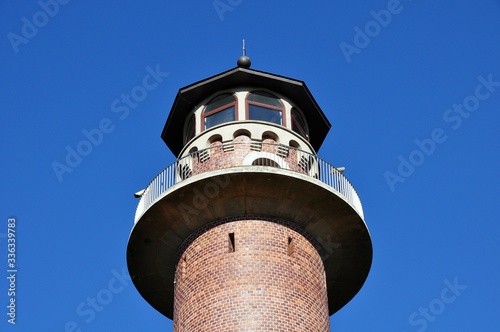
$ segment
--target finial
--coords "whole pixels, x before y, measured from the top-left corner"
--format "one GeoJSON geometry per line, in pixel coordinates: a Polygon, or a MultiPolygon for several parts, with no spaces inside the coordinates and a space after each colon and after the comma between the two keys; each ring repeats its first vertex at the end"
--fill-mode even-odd
{"type": "Polygon", "coordinates": [[[242,52],[242,56],[240,56],[237,62],[238,67],[247,68],[249,68],[251,64],[251,61],[249,57],[247,56],[246,55],[246,50],[245,41],[243,38],[242,52]]]}

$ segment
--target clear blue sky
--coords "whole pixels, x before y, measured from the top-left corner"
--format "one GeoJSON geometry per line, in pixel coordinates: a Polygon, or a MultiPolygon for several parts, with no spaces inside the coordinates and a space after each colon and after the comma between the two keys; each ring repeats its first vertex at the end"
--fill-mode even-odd
{"type": "Polygon", "coordinates": [[[500,108],[500,0],[456,1],[404,0],[398,1],[265,1],[235,0],[205,1],[61,1],[24,1],[0,0],[0,116],[1,130],[0,215],[0,267],[0,330],[5,331],[65,331],[66,326],[77,326],[83,331],[171,331],[173,323],[150,307],[121,273],[126,266],[125,252],[137,202],[132,196],[175,159],[159,137],[178,88],[234,67],[245,37],[252,68],[304,80],[333,125],[318,155],[335,165],[346,167],[346,174],[360,194],[374,246],[373,266],[365,285],[355,299],[330,319],[333,331],[497,331],[500,312],[499,222],[500,108]],[[17,241],[16,326],[7,323],[7,219],[15,216],[17,241]],[[157,84],[140,101],[117,113],[113,110],[124,105],[120,98],[142,84],[149,71],[159,71],[157,84]],[[84,149],[86,156],[66,162],[68,149],[84,149]],[[82,142],[99,127],[103,137],[94,136],[92,146],[82,142]],[[53,165],[69,166],[58,173],[53,165]],[[89,304],[97,296],[103,304],[89,304]]]}

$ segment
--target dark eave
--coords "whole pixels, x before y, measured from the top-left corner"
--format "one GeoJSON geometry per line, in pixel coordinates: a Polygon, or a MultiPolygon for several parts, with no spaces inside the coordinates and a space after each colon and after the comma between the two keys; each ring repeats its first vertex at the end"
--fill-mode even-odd
{"type": "Polygon", "coordinates": [[[219,91],[240,87],[261,88],[270,90],[293,102],[303,112],[310,129],[310,142],[313,148],[318,151],[329,130],[331,125],[303,81],[293,79],[247,68],[237,67],[180,89],[175,99],[161,136],[174,155],[178,156],[184,146],[183,137],[183,131],[185,120],[189,113],[205,99],[219,91]]]}

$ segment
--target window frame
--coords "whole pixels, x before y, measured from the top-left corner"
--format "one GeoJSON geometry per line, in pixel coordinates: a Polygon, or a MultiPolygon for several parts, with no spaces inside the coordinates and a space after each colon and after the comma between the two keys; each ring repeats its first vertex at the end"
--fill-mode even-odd
{"type": "Polygon", "coordinates": [[[284,104],[279,97],[272,93],[264,90],[257,90],[255,91],[248,92],[245,98],[245,105],[246,109],[245,118],[251,121],[261,121],[278,125],[286,127],[286,108],[284,104]],[[258,120],[250,119],[250,105],[254,105],[272,110],[281,112],[281,124],[277,124],[273,122],[262,120],[258,120]],[[276,106],[271,105],[258,102],[252,101],[248,99],[251,95],[255,93],[260,93],[258,92],[262,92],[270,95],[278,100],[281,105],[281,108],[276,106]]]}
{"type": "Polygon", "coordinates": [[[217,95],[212,98],[205,104],[201,113],[201,119],[200,123],[201,131],[204,131],[214,127],[206,128],[205,123],[205,118],[234,106],[234,120],[232,121],[238,121],[238,99],[236,94],[232,92],[225,92],[217,95]],[[235,99],[231,103],[225,104],[215,109],[208,112],[206,112],[206,109],[210,104],[213,100],[224,95],[230,95],[235,99]]]}
{"type": "Polygon", "coordinates": [[[190,140],[196,136],[196,117],[194,113],[191,113],[188,117],[185,125],[184,132],[184,136],[185,144],[189,142],[190,140]],[[188,132],[191,123],[192,121],[192,130],[191,130],[188,132]],[[188,138],[188,137],[191,133],[192,135],[192,137],[188,138]]]}
{"type": "Polygon", "coordinates": [[[290,111],[291,123],[290,129],[297,134],[298,134],[304,138],[308,141],[310,141],[308,124],[302,112],[298,109],[294,107],[292,107],[290,111]],[[301,119],[304,124],[305,124],[305,128],[296,120],[296,116],[294,114],[295,111],[301,119]],[[294,125],[298,128],[299,132],[295,131],[293,128],[294,125]]]}

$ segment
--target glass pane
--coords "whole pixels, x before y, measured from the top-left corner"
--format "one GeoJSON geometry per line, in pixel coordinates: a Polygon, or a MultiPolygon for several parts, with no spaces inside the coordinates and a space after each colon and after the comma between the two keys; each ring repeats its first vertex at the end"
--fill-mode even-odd
{"type": "Polygon", "coordinates": [[[303,136],[308,134],[307,129],[306,123],[301,115],[297,110],[293,109],[292,110],[291,114],[292,116],[292,130],[299,134],[303,136]]]}
{"type": "Polygon", "coordinates": [[[282,112],[280,111],[275,110],[259,106],[253,105],[249,105],[249,120],[257,120],[269,122],[281,125],[282,123],[282,112]]]}
{"type": "Polygon", "coordinates": [[[247,99],[247,100],[265,104],[281,108],[283,108],[283,106],[281,103],[278,98],[269,93],[265,92],[253,92],[247,99]]]}
{"type": "Polygon", "coordinates": [[[236,107],[232,106],[228,108],[220,111],[209,116],[205,117],[205,129],[215,126],[219,124],[235,120],[235,108],[236,107]]]}
{"type": "Polygon", "coordinates": [[[185,138],[186,136],[186,142],[187,142],[195,136],[195,117],[193,116],[191,116],[186,129],[186,133],[185,138]]]}
{"type": "Polygon", "coordinates": [[[204,111],[204,113],[206,113],[210,112],[210,111],[231,103],[235,102],[235,97],[231,94],[222,94],[211,100],[207,105],[204,111]]]}

